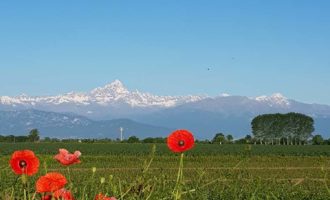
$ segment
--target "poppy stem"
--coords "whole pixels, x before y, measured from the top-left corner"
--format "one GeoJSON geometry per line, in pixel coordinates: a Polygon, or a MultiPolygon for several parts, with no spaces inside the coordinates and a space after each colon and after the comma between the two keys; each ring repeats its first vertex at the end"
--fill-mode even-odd
{"type": "Polygon", "coordinates": [[[26,200],[27,196],[28,181],[28,176],[26,174],[22,174],[21,178],[23,187],[24,199],[25,200],[26,200]]]}
{"type": "Polygon", "coordinates": [[[152,150],[150,154],[150,159],[148,163],[144,168],[142,173],[145,174],[149,169],[154,159],[155,154],[156,150],[156,145],[153,145],[152,148],[152,150]]]}
{"type": "Polygon", "coordinates": [[[22,174],[21,178],[23,186],[25,187],[23,188],[26,188],[28,180],[28,176],[26,174],[22,174]]]}
{"type": "Polygon", "coordinates": [[[178,173],[177,178],[176,184],[173,192],[175,196],[175,200],[181,199],[181,186],[183,178],[183,161],[184,155],[182,152],[180,156],[180,161],[178,173]]]}
{"type": "Polygon", "coordinates": [[[27,192],[25,187],[24,190],[24,200],[27,200],[27,192]]]}

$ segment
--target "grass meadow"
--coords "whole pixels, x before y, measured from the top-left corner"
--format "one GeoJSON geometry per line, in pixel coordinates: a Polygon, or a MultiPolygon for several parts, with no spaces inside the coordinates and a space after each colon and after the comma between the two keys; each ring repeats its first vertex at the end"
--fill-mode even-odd
{"type": "MultiPolygon", "coordinates": [[[[76,200],[93,200],[96,194],[101,193],[121,199],[148,199],[152,200],[173,199],[173,191],[177,184],[180,155],[169,151],[166,144],[158,144],[154,147],[150,144],[115,144],[47,143],[20,143],[13,144],[5,143],[0,145],[0,198],[4,200],[22,200],[41,199],[40,194],[35,193],[35,183],[38,178],[48,172],[61,172],[68,180],[67,188],[71,191],[76,200]],[[21,182],[21,177],[14,174],[9,164],[10,157],[13,152],[22,149],[29,149],[34,151],[40,161],[40,165],[38,173],[30,177],[25,192],[21,182]],[[60,148],[65,148],[72,152],[79,149],[82,153],[81,163],[65,167],[61,165],[53,158],[60,148]]],[[[180,185],[181,194],[180,199],[256,199],[330,199],[330,180],[328,175],[330,171],[330,146],[288,146],[276,145],[272,146],[260,145],[224,145],[196,144],[195,148],[184,154],[182,181],[180,185]]]]}

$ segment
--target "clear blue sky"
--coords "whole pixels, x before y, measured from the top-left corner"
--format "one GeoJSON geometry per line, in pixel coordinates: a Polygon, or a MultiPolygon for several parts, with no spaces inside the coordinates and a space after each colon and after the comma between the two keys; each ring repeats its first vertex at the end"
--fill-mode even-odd
{"type": "Polygon", "coordinates": [[[223,92],[240,95],[255,96],[280,92],[289,97],[300,101],[330,104],[330,0],[278,0],[274,1],[254,0],[213,0],[177,0],[85,1],[79,0],[35,1],[0,1],[0,95],[17,95],[24,93],[31,95],[42,95],[57,94],[72,91],[88,91],[94,87],[101,86],[116,79],[122,80],[128,88],[164,95],[204,94],[215,95],[223,92]]]}

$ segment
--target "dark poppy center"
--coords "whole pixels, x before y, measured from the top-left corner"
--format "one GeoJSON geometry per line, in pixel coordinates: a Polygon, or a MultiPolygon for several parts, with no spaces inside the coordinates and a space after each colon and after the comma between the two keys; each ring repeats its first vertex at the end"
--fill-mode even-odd
{"type": "Polygon", "coordinates": [[[178,143],[179,146],[181,147],[185,145],[185,142],[182,140],[181,139],[178,143]]]}
{"type": "Polygon", "coordinates": [[[27,165],[26,161],[22,160],[18,162],[20,163],[19,164],[20,168],[26,168],[27,166],[27,165]]]}

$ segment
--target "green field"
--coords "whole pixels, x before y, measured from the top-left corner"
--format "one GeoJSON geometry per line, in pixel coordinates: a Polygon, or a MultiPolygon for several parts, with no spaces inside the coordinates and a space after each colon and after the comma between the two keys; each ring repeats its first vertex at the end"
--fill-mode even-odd
{"type": "MultiPolygon", "coordinates": [[[[272,146],[258,145],[217,145],[197,144],[193,150],[185,154],[184,163],[184,182],[182,186],[183,194],[182,199],[309,199],[330,199],[330,180],[327,175],[330,171],[330,146],[286,146],[276,145],[272,146]]],[[[43,143],[37,144],[21,143],[23,144],[0,144],[0,153],[1,157],[0,164],[1,171],[0,176],[0,197],[5,200],[10,199],[24,200],[22,186],[16,175],[13,174],[8,163],[12,151],[20,149],[29,149],[34,151],[40,159],[41,165],[38,174],[29,179],[29,195],[26,199],[32,199],[34,192],[34,184],[36,179],[47,172],[54,171],[63,173],[70,181],[69,187],[77,200],[93,200],[94,195],[100,192],[115,196],[119,199],[173,199],[171,194],[175,185],[179,162],[179,155],[169,151],[165,144],[157,144],[155,155],[151,157],[152,144],[76,144],[54,143],[47,144],[43,143]],[[81,163],[67,168],[62,166],[53,159],[59,148],[66,148],[71,151],[78,150],[82,151],[81,163]],[[148,170],[143,171],[149,160],[153,159],[148,170]],[[96,173],[92,172],[92,167],[96,167],[96,173]],[[101,177],[105,178],[105,182],[101,184],[101,177]]],[[[41,199],[37,194],[35,199],[41,199]]]]}

